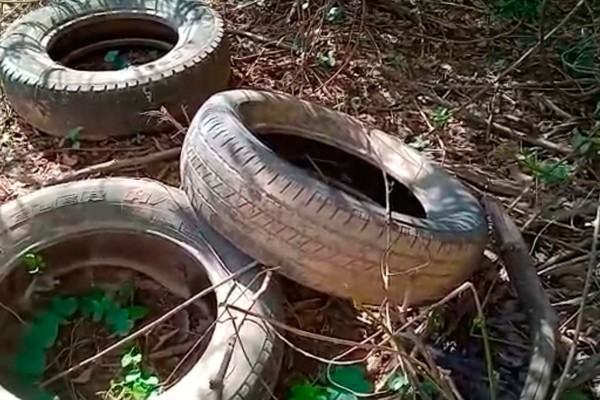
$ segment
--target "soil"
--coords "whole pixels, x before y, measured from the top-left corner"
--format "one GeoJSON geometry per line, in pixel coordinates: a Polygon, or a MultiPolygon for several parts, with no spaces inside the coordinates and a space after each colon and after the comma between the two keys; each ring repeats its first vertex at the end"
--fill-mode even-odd
{"type": "MultiPolygon", "coordinates": [[[[166,388],[175,383],[202,355],[211,337],[212,322],[216,318],[214,304],[208,299],[183,310],[170,319],[160,324],[148,334],[132,342],[141,352],[143,369],[159,377],[160,382],[166,388]]],[[[143,275],[124,268],[98,266],[81,271],[65,274],[51,290],[34,293],[26,309],[12,309],[27,322],[28,316],[46,308],[51,298],[58,296],[71,296],[84,295],[92,289],[99,289],[107,293],[116,293],[127,285],[131,287],[133,295],[131,305],[147,307],[148,311],[146,316],[137,321],[133,330],[163,315],[184,301],[156,282],[143,275]]],[[[60,327],[56,344],[47,351],[45,380],[96,354],[120,338],[110,333],[102,322],[95,323],[89,318],[77,316],[68,324],[60,327]]],[[[120,360],[129,347],[108,354],[96,362],[75,372],[68,378],[59,380],[49,385],[48,389],[63,399],[80,399],[105,398],[112,382],[121,378],[122,372],[120,360]]],[[[2,325],[3,331],[19,331],[19,325],[14,318],[9,320],[5,318],[2,325]]],[[[21,273],[16,272],[20,279],[11,278],[8,282],[26,281],[21,273]]],[[[2,345],[8,344],[6,335],[2,340],[2,345]]]]}

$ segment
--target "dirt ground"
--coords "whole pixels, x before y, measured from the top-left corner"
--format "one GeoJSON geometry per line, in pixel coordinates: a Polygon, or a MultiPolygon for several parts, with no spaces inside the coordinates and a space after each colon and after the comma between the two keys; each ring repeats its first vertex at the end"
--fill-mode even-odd
{"type": "MultiPolygon", "coordinates": [[[[569,349],[576,341],[576,363],[595,355],[600,337],[597,326],[600,288],[593,273],[588,297],[582,298],[592,244],[592,221],[597,210],[598,186],[597,162],[600,149],[600,110],[599,5],[589,0],[557,2],[527,0],[483,1],[408,1],[376,0],[324,1],[224,0],[211,3],[226,19],[232,51],[231,87],[280,90],[358,117],[365,122],[400,137],[457,176],[478,197],[490,196],[501,200],[523,233],[547,294],[559,318],[560,339],[555,378],[559,377],[569,349]],[[583,311],[582,328],[576,330],[576,322],[583,311]]],[[[177,131],[161,136],[139,135],[133,138],[73,146],[69,141],[47,137],[28,126],[3,102],[0,114],[0,203],[21,196],[68,172],[106,161],[140,156],[179,146],[185,134],[177,131]]],[[[502,398],[517,398],[525,377],[530,349],[527,319],[501,265],[491,252],[490,259],[472,279],[482,303],[502,398]]],[[[440,368],[448,371],[463,398],[488,399],[484,356],[474,297],[464,294],[433,311],[425,324],[413,327],[440,368]]],[[[315,333],[358,340],[376,331],[369,311],[358,310],[351,304],[289,284],[287,324],[315,333]]],[[[319,364],[289,348],[276,398],[283,399],[291,381],[315,376],[319,364]]],[[[112,174],[154,178],[176,187],[179,183],[177,160],[136,166],[112,174]]],[[[347,347],[291,336],[292,344],[326,359],[340,353],[347,347]]],[[[375,377],[384,376],[391,366],[386,355],[370,354],[366,362],[375,377]]],[[[2,26],[36,4],[3,4],[2,26]]],[[[580,385],[588,398],[595,398],[594,382],[590,377],[580,385]]]]}

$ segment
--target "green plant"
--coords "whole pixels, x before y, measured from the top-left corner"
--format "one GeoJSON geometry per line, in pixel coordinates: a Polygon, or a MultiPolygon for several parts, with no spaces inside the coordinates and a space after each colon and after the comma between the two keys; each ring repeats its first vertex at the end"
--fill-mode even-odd
{"type": "Polygon", "coordinates": [[[586,394],[581,391],[577,389],[570,389],[561,394],[560,399],[563,400],[590,400],[590,398],[586,394]]]}
{"type": "MultiPolygon", "coordinates": [[[[30,393],[27,397],[36,400],[49,400],[53,398],[53,394],[35,386],[40,382],[46,367],[46,350],[54,346],[58,337],[60,325],[69,323],[78,311],[85,317],[91,318],[95,322],[103,321],[110,332],[121,336],[127,334],[133,326],[136,320],[144,317],[148,313],[145,307],[135,305],[123,306],[117,297],[130,298],[129,288],[124,287],[116,297],[99,289],[78,297],[70,297],[56,296],[51,298],[46,308],[35,315],[31,322],[26,325],[19,349],[13,361],[13,369],[18,381],[15,387],[16,393],[30,393]]],[[[133,400],[144,400],[148,397],[139,397],[139,391],[148,391],[150,387],[158,386],[158,382],[154,385],[155,377],[140,372],[138,377],[131,381],[133,375],[125,375],[125,380],[130,379],[129,390],[135,391],[135,396],[129,398],[133,400]]],[[[39,264],[44,261],[38,254],[28,253],[26,265],[37,270],[42,270],[39,264]]],[[[121,362],[127,365],[139,365],[138,357],[128,353],[121,362]]]]}
{"type": "Polygon", "coordinates": [[[516,156],[524,172],[531,174],[542,182],[547,184],[552,185],[564,182],[570,178],[575,171],[575,166],[565,161],[560,161],[552,158],[546,159],[540,159],[535,151],[524,151],[516,156]]]}
{"type": "Polygon", "coordinates": [[[421,151],[427,148],[430,144],[430,140],[426,138],[422,135],[417,135],[409,139],[407,143],[407,144],[411,147],[419,151],[421,151]]]}
{"type": "Polygon", "coordinates": [[[500,0],[496,2],[495,7],[496,12],[500,17],[508,19],[530,20],[538,17],[542,0],[500,0]]]}
{"type": "Polygon", "coordinates": [[[121,370],[118,378],[112,381],[108,393],[108,397],[117,400],[145,400],[150,398],[159,394],[160,390],[160,381],[158,377],[142,368],[142,363],[143,359],[142,355],[137,347],[133,347],[122,356],[120,362],[121,370]]]}
{"type": "Polygon", "coordinates": [[[342,18],[342,8],[338,6],[333,6],[328,9],[328,10],[326,14],[326,20],[329,22],[337,22],[341,20],[342,18]]]}
{"type": "Polygon", "coordinates": [[[121,55],[119,51],[120,50],[111,50],[106,53],[104,57],[104,61],[109,63],[113,65],[117,70],[122,69],[123,69],[129,66],[129,64],[121,55]]]}
{"type": "Polygon", "coordinates": [[[324,374],[317,382],[312,383],[306,380],[301,381],[291,387],[288,395],[287,400],[356,400],[373,391],[373,385],[365,376],[365,371],[363,367],[356,365],[342,367],[336,366],[331,368],[328,374],[324,374]]]}
{"type": "Polygon", "coordinates": [[[101,290],[95,290],[79,298],[79,308],[84,317],[90,318],[95,322],[100,322],[102,319],[110,333],[122,336],[127,335],[137,320],[143,318],[147,313],[147,308],[135,305],[129,306],[123,306],[121,301],[112,294],[101,290]]]}
{"type": "Polygon", "coordinates": [[[46,266],[45,261],[41,255],[41,254],[31,251],[25,254],[22,258],[22,261],[28,273],[32,275],[36,275],[41,273],[45,270],[46,266]]]}
{"type": "Polygon", "coordinates": [[[445,127],[449,121],[450,117],[450,112],[447,108],[443,107],[438,107],[434,110],[433,121],[434,123],[437,128],[440,129],[445,127]]]}
{"type": "Polygon", "coordinates": [[[318,54],[317,57],[318,64],[323,67],[327,69],[333,68],[336,64],[335,55],[335,51],[331,49],[330,49],[326,51],[318,54]]]}
{"type": "Polygon", "coordinates": [[[577,129],[571,140],[571,144],[577,154],[593,158],[600,157],[600,121],[598,121],[593,128],[586,132],[582,131],[581,129],[577,129]]]}
{"type": "Polygon", "coordinates": [[[70,147],[76,149],[80,148],[81,144],[80,139],[80,135],[83,128],[79,126],[74,128],[70,129],[67,137],[68,141],[70,147]]]}

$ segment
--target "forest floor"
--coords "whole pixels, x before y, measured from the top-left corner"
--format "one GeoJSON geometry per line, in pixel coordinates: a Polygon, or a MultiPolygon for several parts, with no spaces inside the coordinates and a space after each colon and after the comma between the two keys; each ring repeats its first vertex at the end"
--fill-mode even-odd
{"type": "MultiPolygon", "coordinates": [[[[588,268],[593,236],[591,223],[598,209],[599,183],[597,164],[600,153],[600,4],[589,0],[554,2],[538,0],[452,0],[446,1],[336,0],[216,0],[211,4],[221,12],[226,22],[231,46],[232,75],[230,87],[278,90],[342,111],[401,138],[458,177],[479,198],[490,196],[501,200],[520,229],[538,269],[538,275],[559,318],[560,337],[555,376],[559,377],[569,349],[576,342],[576,363],[596,355],[600,333],[596,327],[600,318],[600,284],[593,273],[588,297],[582,296],[588,268]],[[575,329],[578,316],[582,314],[582,329],[575,329]]],[[[441,368],[449,372],[458,392],[466,399],[490,399],[480,325],[485,323],[493,350],[491,359],[502,398],[518,398],[529,363],[530,340],[527,318],[500,263],[492,256],[472,280],[483,305],[484,318],[478,315],[472,294],[466,293],[431,311],[428,319],[413,328],[441,368]]],[[[23,122],[3,100],[0,115],[0,203],[19,197],[73,171],[106,161],[142,156],[180,146],[185,133],[175,131],[163,136],[139,135],[133,138],[95,143],[78,142],[77,138],[59,139],[40,134],[23,122]]],[[[305,331],[359,341],[378,329],[370,313],[343,301],[290,284],[287,323],[305,331]]],[[[286,392],[304,378],[316,386],[324,363],[310,360],[306,351],[327,359],[343,352],[345,347],[291,335],[293,345],[304,350],[304,356],[291,348],[286,354],[283,375],[275,398],[290,398],[286,392]]],[[[397,360],[387,354],[361,354],[377,390],[385,390],[391,375],[398,377],[396,389],[404,385],[397,360]]],[[[153,178],[178,187],[180,165],[175,160],[139,165],[111,172],[116,175],[153,178]]],[[[37,3],[2,3],[2,28],[37,3]]],[[[579,383],[579,392],[570,392],[571,399],[600,398],[600,390],[591,378],[579,383]]],[[[431,388],[420,379],[419,395],[426,399],[431,388]]]]}

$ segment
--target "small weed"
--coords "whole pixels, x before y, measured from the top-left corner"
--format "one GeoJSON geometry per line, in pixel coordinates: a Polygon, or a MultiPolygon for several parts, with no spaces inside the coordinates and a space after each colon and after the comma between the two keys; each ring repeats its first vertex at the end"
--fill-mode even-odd
{"type": "Polygon", "coordinates": [[[133,347],[121,357],[120,363],[122,370],[118,379],[112,381],[108,393],[107,397],[117,400],[146,400],[158,395],[160,390],[160,381],[158,377],[150,373],[142,368],[142,355],[137,347],[133,347]]]}
{"type": "Polygon", "coordinates": [[[496,3],[495,8],[497,13],[500,17],[508,19],[527,20],[531,20],[538,17],[542,0],[500,0],[496,3]]]}
{"type": "Polygon", "coordinates": [[[83,128],[79,126],[74,128],[70,129],[67,137],[69,146],[74,149],[78,149],[81,145],[80,140],[81,130],[82,132],[83,128]]]}
{"type": "Polygon", "coordinates": [[[422,136],[424,135],[416,135],[408,140],[407,143],[409,146],[419,151],[421,151],[427,148],[430,144],[430,140],[422,136]]]}
{"type": "Polygon", "coordinates": [[[401,395],[407,394],[410,390],[411,386],[407,376],[404,372],[396,372],[391,376],[386,383],[387,388],[390,390],[401,395]]]}
{"type": "Polygon", "coordinates": [[[103,291],[97,290],[79,299],[79,308],[84,317],[90,318],[95,322],[99,322],[103,320],[109,332],[122,336],[127,335],[137,320],[143,318],[147,313],[147,308],[140,306],[131,306],[125,307],[109,293],[103,291]]]}
{"type": "Polygon", "coordinates": [[[120,70],[128,67],[130,63],[126,62],[120,53],[119,50],[111,50],[106,53],[104,57],[104,61],[113,65],[115,69],[120,70]]]}
{"type": "Polygon", "coordinates": [[[437,107],[434,112],[433,119],[433,121],[435,125],[438,129],[444,128],[447,124],[449,122],[450,116],[450,112],[447,108],[443,107],[437,107]]]}
{"type": "Polygon", "coordinates": [[[484,323],[484,319],[482,315],[476,315],[473,319],[471,329],[473,331],[481,331],[481,329],[484,323]]]}
{"type": "Polygon", "coordinates": [[[532,174],[537,179],[546,184],[552,185],[564,182],[570,178],[575,171],[575,166],[572,165],[565,161],[560,161],[553,159],[540,159],[535,151],[525,151],[517,155],[517,158],[524,172],[532,174]]]}
{"type": "Polygon", "coordinates": [[[287,400],[358,400],[373,391],[373,384],[365,378],[365,370],[361,366],[353,365],[355,366],[337,367],[332,367],[328,378],[326,374],[317,382],[312,383],[305,380],[293,385],[290,389],[287,400]]]}
{"type": "Polygon", "coordinates": [[[326,16],[326,20],[331,23],[333,23],[341,21],[343,15],[342,10],[342,8],[338,6],[331,6],[327,12],[326,16]]]}
{"type": "MultiPolygon", "coordinates": [[[[34,316],[33,320],[26,327],[17,353],[13,361],[13,370],[18,378],[20,387],[16,387],[17,393],[32,393],[33,400],[47,400],[53,398],[53,394],[35,386],[41,381],[46,366],[46,350],[54,346],[58,338],[60,325],[64,325],[70,323],[77,312],[95,322],[103,321],[109,332],[122,336],[126,335],[131,329],[135,322],[147,314],[147,308],[135,305],[124,306],[108,293],[99,290],[77,297],[69,297],[57,296],[51,298],[46,308],[34,316]]],[[[149,394],[158,388],[158,381],[156,377],[145,373],[139,368],[140,358],[133,353],[127,353],[122,360],[122,365],[128,368],[124,375],[125,383],[118,386],[125,395],[120,399],[127,400],[147,400],[149,394]]],[[[42,271],[45,265],[40,255],[31,252],[26,255],[25,262],[29,271],[42,271]]]]}
{"type": "Polygon", "coordinates": [[[334,50],[330,49],[325,52],[317,54],[317,61],[319,65],[327,69],[331,69],[332,68],[336,65],[335,52],[334,50]]]}
{"type": "Polygon", "coordinates": [[[439,331],[445,328],[445,322],[442,314],[439,310],[435,309],[433,309],[429,312],[428,317],[428,323],[432,324],[432,325],[436,331],[439,331]]]}
{"type": "Polygon", "coordinates": [[[406,70],[407,66],[407,62],[406,58],[404,54],[400,52],[394,51],[386,56],[385,59],[387,64],[393,67],[402,71],[406,70]]]}
{"type": "Polygon", "coordinates": [[[22,260],[26,270],[31,275],[35,275],[40,274],[44,271],[46,267],[46,263],[41,255],[35,252],[28,252],[23,256],[22,260]]]}
{"type": "Polygon", "coordinates": [[[577,154],[592,158],[600,157],[600,121],[595,124],[593,128],[586,132],[579,129],[576,130],[571,140],[571,144],[577,154]]]}
{"type": "Polygon", "coordinates": [[[561,394],[560,399],[561,400],[590,400],[590,398],[586,394],[579,390],[575,389],[570,389],[561,394]]]}

